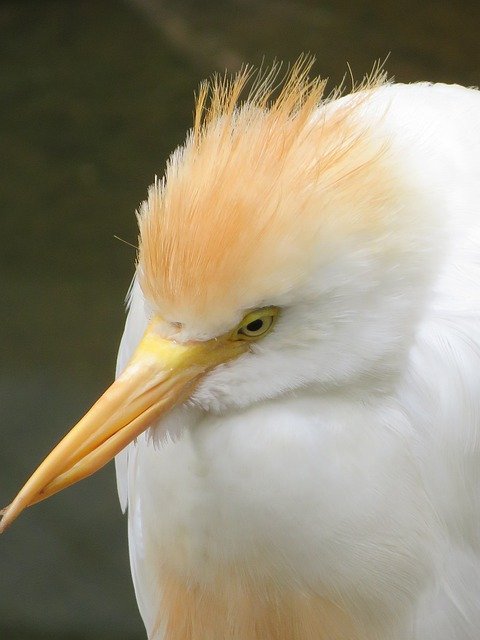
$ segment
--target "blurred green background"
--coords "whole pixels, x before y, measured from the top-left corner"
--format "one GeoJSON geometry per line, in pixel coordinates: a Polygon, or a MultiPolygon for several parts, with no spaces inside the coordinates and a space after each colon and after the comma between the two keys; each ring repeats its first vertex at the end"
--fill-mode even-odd
{"type": "MultiPolygon", "coordinates": [[[[191,121],[193,91],[201,79],[215,70],[236,69],[244,61],[294,60],[304,50],[317,56],[316,71],[331,78],[331,87],[342,80],[349,62],[357,79],[391,51],[386,68],[399,81],[431,80],[474,85],[480,84],[480,3],[476,0],[405,2],[350,0],[311,1],[207,0],[45,1],[0,2],[0,214],[1,218],[0,297],[2,304],[0,339],[0,395],[1,401],[0,502],[6,504],[36,465],[69,426],[77,420],[112,379],[116,350],[124,321],[123,299],[132,275],[135,250],[112,236],[136,244],[135,210],[156,174],[162,174],[167,154],[181,141],[191,121]]],[[[144,638],[130,581],[125,522],[117,502],[113,469],[111,465],[94,477],[26,512],[0,540],[0,638],[7,640],[131,640],[144,638]]]]}

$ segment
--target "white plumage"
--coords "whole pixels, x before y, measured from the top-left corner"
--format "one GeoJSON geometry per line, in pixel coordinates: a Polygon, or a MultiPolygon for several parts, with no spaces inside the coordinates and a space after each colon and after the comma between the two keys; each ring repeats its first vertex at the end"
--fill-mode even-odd
{"type": "MultiPolygon", "coordinates": [[[[210,585],[233,566],[259,587],[272,579],[280,590],[314,594],[333,602],[355,619],[356,636],[344,631],[326,637],[392,640],[473,640],[479,637],[480,621],[479,437],[480,433],[480,93],[457,86],[418,84],[379,86],[361,106],[358,117],[373,123],[372,135],[388,142],[388,153],[395,175],[407,183],[399,209],[390,215],[388,234],[404,234],[408,240],[397,256],[372,253],[372,238],[352,243],[313,268],[306,282],[287,295],[284,314],[256,351],[210,373],[188,406],[174,411],[117,458],[118,487],[123,508],[128,498],[131,565],[139,605],[150,638],[169,638],[161,612],[162,566],[177,572],[190,584],[210,585]]],[[[149,314],[137,282],[131,292],[129,314],[117,364],[121,370],[144,332],[149,314]]],[[[206,640],[225,636],[187,634],[180,637],[206,640]]],[[[323,108],[332,109],[353,98],[346,97],[323,108]]]]}
{"type": "Polygon", "coordinates": [[[128,511],[130,558],[137,599],[150,640],[477,640],[480,630],[480,92],[458,86],[389,84],[375,77],[350,96],[321,101],[322,83],[308,80],[309,62],[298,62],[273,100],[274,73],[259,78],[246,102],[238,100],[249,73],[201,87],[193,130],[169,161],[164,180],[154,185],[139,212],[140,242],[137,270],[129,298],[129,312],[119,354],[117,381],[39,467],[4,514],[1,531],[26,507],[92,473],[115,454],[120,502],[128,511]]]}

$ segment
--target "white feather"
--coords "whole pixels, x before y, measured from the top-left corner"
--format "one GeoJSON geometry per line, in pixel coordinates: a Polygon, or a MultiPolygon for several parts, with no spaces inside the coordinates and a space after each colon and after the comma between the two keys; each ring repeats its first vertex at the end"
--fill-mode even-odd
{"type": "MultiPolygon", "coordinates": [[[[149,637],[163,638],[161,626],[152,637],[160,598],[159,557],[180,572],[204,581],[219,566],[237,562],[260,577],[274,574],[278,584],[298,584],[328,598],[339,601],[379,640],[476,640],[480,623],[480,93],[457,86],[417,84],[381,86],[365,105],[362,117],[378,122],[377,134],[390,140],[397,172],[414,184],[398,216],[409,216],[417,230],[398,266],[375,260],[361,247],[349,247],[326,267],[318,269],[281,316],[276,329],[252,352],[214,370],[195,393],[190,406],[179,408],[117,457],[117,479],[123,509],[128,487],[130,552],[136,593],[149,637]]],[[[140,287],[135,282],[118,362],[120,372],[140,339],[149,317],[140,287]]]]}
{"type": "MultiPolygon", "coordinates": [[[[145,330],[148,321],[143,300],[137,280],[133,278],[126,297],[128,314],[124,331],[120,344],[117,360],[116,369],[116,378],[123,371],[141,338],[145,330]]],[[[128,458],[131,447],[129,445],[119,453],[115,458],[117,486],[122,512],[126,511],[128,499],[128,458]]]]}

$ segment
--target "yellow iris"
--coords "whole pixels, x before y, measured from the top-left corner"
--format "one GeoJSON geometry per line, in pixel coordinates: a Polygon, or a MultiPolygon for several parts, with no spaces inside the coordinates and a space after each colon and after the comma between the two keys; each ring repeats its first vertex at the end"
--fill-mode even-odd
{"type": "Polygon", "coordinates": [[[270,331],[274,324],[279,310],[275,307],[267,307],[253,311],[246,315],[236,330],[235,334],[235,338],[239,340],[247,340],[252,341],[264,336],[270,331]]]}

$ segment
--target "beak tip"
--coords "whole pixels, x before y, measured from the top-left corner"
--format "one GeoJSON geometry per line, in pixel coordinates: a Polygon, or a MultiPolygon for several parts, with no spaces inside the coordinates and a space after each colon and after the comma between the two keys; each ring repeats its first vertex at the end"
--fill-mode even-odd
{"type": "Polygon", "coordinates": [[[8,527],[9,523],[6,517],[6,514],[8,510],[8,507],[3,508],[5,509],[0,510],[0,518],[1,516],[0,525],[0,534],[4,533],[8,527]]]}
{"type": "Polygon", "coordinates": [[[6,531],[10,526],[19,514],[18,512],[16,513],[12,510],[13,502],[0,510],[0,535],[6,531]]]}

